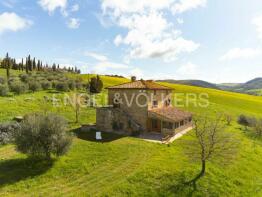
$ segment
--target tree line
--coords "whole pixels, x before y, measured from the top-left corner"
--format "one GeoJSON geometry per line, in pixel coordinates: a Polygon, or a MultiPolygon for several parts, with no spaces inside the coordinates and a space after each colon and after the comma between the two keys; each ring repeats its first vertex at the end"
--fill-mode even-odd
{"type": "Polygon", "coordinates": [[[22,71],[24,71],[28,74],[29,72],[36,71],[62,71],[67,72],[76,73],[80,74],[80,70],[76,67],[65,67],[61,68],[59,64],[52,63],[54,64],[51,65],[47,64],[43,64],[41,60],[38,60],[34,57],[33,59],[30,54],[29,56],[25,58],[22,58],[22,61],[19,63],[17,63],[15,58],[11,58],[8,53],[7,53],[4,59],[1,61],[0,68],[2,68],[6,69],[7,76],[9,79],[10,73],[10,69],[22,71]]]}

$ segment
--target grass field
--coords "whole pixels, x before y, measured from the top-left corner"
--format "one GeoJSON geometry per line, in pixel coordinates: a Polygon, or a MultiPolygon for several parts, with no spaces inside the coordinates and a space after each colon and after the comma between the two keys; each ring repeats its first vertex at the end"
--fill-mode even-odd
{"type": "MultiPolygon", "coordinates": [[[[15,151],[15,147],[11,145],[0,146],[0,196],[129,196],[256,196],[262,196],[262,141],[252,137],[235,122],[228,129],[239,142],[239,152],[236,159],[228,165],[224,166],[210,163],[207,164],[207,174],[198,182],[196,192],[190,186],[181,186],[181,182],[192,179],[200,171],[200,164],[191,162],[184,154],[186,141],[192,138],[188,135],[183,137],[169,146],[151,143],[135,138],[103,133],[104,143],[94,141],[95,133],[77,133],[70,151],[63,157],[46,163],[33,160],[15,151]]],[[[181,93],[180,98],[185,98],[187,93],[208,93],[210,104],[208,108],[201,108],[191,103],[183,108],[196,113],[209,113],[214,114],[221,111],[229,113],[235,118],[242,113],[259,117],[262,117],[262,97],[252,96],[209,89],[180,85],[164,84],[175,88],[174,93],[181,93]]],[[[57,108],[50,106],[42,106],[42,99],[45,95],[50,96],[50,92],[43,91],[11,97],[14,101],[9,101],[10,97],[0,97],[0,121],[9,120],[16,116],[35,111],[41,111],[48,107],[48,109],[64,116],[70,121],[74,121],[74,113],[69,106],[57,108]],[[33,98],[33,101],[25,101],[27,97],[33,98]]],[[[95,109],[91,108],[81,109],[81,123],[95,123],[95,109]]],[[[102,77],[105,86],[126,82],[126,79],[102,77]]],[[[102,98],[106,91],[97,96],[102,98]]],[[[82,79],[88,80],[85,74],[82,79]]],[[[77,124],[71,124],[72,127],[77,127],[77,124]]],[[[0,70],[0,75],[5,73],[0,70]]],[[[59,97],[63,95],[55,94],[59,97]]]]}

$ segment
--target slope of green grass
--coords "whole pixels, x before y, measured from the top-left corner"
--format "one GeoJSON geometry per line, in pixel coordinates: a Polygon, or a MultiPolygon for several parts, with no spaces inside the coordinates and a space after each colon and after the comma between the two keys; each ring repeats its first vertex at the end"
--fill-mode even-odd
{"type": "Polygon", "coordinates": [[[255,95],[262,96],[262,89],[251,89],[253,90],[248,90],[247,93],[255,95]]]}
{"type": "MultiPolygon", "coordinates": [[[[120,196],[262,196],[262,145],[261,141],[251,138],[234,122],[228,129],[239,142],[239,153],[233,162],[225,166],[209,163],[207,165],[207,174],[198,182],[196,192],[190,186],[181,186],[181,182],[192,179],[200,171],[200,163],[191,163],[184,153],[186,148],[185,141],[190,140],[191,136],[185,136],[169,146],[151,143],[135,138],[102,133],[107,142],[100,143],[94,141],[95,133],[82,134],[75,138],[72,147],[66,155],[51,162],[42,162],[36,161],[16,152],[13,145],[0,146],[0,196],[120,196]]],[[[209,89],[180,85],[164,84],[175,88],[174,93],[183,93],[179,98],[186,98],[186,93],[208,93],[210,104],[208,108],[202,108],[191,103],[189,106],[181,107],[196,113],[201,113],[221,111],[226,112],[235,117],[241,113],[262,117],[262,97],[258,97],[209,89]]],[[[74,120],[74,113],[70,107],[55,108],[51,106],[44,107],[42,101],[43,96],[53,94],[43,91],[32,94],[28,94],[12,97],[15,101],[10,102],[8,97],[0,97],[0,120],[8,120],[15,116],[34,111],[41,111],[45,108],[65,116],[69,120],[74,120]],[[34,97],[33,101],[26,102],[26,97],[34,97]]],[[[95,109],[91,108],[81,109],[81,123],[95,122],[95,109]]],[[[106,77],[102,77],[105,86],[113,85],[128,81],[125,79],[106,77]]],[[[98,96],[99,98],[106,94],[106,90],[98,96]]],[[[83,75],[83,80],[87,80],[87,76],[83,75]]],[[[55,94],[58,98],[63,95],[55,94]]]]}

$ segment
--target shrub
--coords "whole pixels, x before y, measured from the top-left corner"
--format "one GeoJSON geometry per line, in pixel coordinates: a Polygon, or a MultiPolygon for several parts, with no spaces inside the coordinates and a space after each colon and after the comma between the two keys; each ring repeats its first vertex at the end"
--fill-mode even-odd
{"type": "Polygon", "coordinates": [[[0,77],[0,84],[4,84],[6,80],[4,79],[6,78],[0,77]]]}
{"type": "Polygon", "coordinates": [[[11,83],[19,83],[20,82],[19,78],[15,77],[10,77],[8,81],[9,85],[11,83]]]}
{"type": "Polygon", "coordinates": [[[56,84],[56,90],[59,91],[66,91],[64,92],[69,91],[69,88],[67,83],[63,82],[60,82],[56,84]]]}
{"type": "Polygon", "coordinates": [[[253,127],[255,127],[257,123],[257,119],[254,117],[247,117],[248,125],[248,126],[253,127]]]}
{"type": "Polygon", "coordinates": [[[99,93],[101,92],[103,87],[103,83],[99,76],[97,74],[97,77],[92,77],[90,83],[90,92],[93,93],[99,93]]]}
{"type": "Polygon", "coordinates": [[[53,81],[54,80],[53,76],[48,76],[47,79],[49,81],[53,81]]]}
{"type": "Polygon", "coordinates": [[[34,92],[40,90],[41,88],[41,84],[35,81],[33,81],[29,83],[29,89],[34,92]]]}
{"type": "Polygon", "coordinates": [[[16,132],[18,128],[19,130],[19,125],[18,123],[8,122],[9,123],[4,123],[0,124],[0,145],[6,144],[10,143],[14,141],[14,138],[15,130],[16,132]]]}
{"type": "Polygon", "coordinates": [[[68,82],[68,86],[70,90],[75,90],[76,86],[76,85],[75,81],[71,80],[69,81],[68,82]]]}
{"type": "Polygon", "coordinates": [[[21,81],[25,83],[27,83],[29,80],[29,76],[26,74],[23,74],[19,75],[21,81]]]}
{"type": "Polygon", "coordinates": [[[41,84],[41,86],[43,90],[47,90],[51,88],[51,83],[50,82],[46,80],[47,81],[42,81],[41,84]]]}
{"type": "Polygon", "coordinates": [[[55,89],[57,84],[60,82],[57,81],[52,81],[52,88],[54,88],[55,89]]]}
{"type": "Polygon", "coordinates": [[[7,96],[9,91],[9,89],[7,85],[4,85],[0,84],[0,96],[7,96]]]}
{"type": "Polygon", "coordinates": [[[238,124],[242,125],[246,127],[248,126],[248,119],[245,115],[241,114],[238,118],[238,122],[237,120],[238,124]]]}
{"type": "Polygon", "coordinates": [[[83,84],[80,82],[76,82],[76,87],[79,91],[80,90],[83,88],[83,84]]]}
{"type": "Polygon", "coordinates": [[[67,130],[67,124],[64,118],[61,117],[54,114],[49,114],[45,115],[39,114],[32,114],[26,116],[24,120],[21,124],[19,131],[15,134],[15,143],[17,147],[17,150],[28,155],[50,159],[52,154],[56,156],[60,156],[65,154],[68,150],[72,142],[72,138],[67,130]]]}
{"type": "Polygon", "coordinates": [[[10,89],[11,91],[17,93],[15,94],[20,94],[25,93],[28,89],[28,85],[20,82],[21,83],[17,82],[14,82],[10,84],[10,89]]]}

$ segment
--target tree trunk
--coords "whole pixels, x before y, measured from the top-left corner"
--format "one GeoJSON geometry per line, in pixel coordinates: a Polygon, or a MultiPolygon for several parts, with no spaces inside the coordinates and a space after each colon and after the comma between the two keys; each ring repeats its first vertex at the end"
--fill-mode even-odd
{"type": "Polygon", "coordinates": [[[76,118],[76,123],[80,122],[79,121],[79,112],[77,108],[75,112],[76,118]]]}
{"type": "Polygon", "coordinates": [[[202,167],[201,171],[200,176],[201,177],[205,175],[206,165],[206,161],[204,160],[202,160],[202,167]]]}

